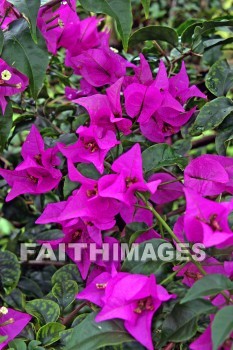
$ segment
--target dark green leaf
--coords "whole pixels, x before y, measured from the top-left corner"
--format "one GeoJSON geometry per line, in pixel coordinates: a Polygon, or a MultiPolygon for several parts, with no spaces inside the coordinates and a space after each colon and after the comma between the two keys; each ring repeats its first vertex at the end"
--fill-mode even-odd
{"type": "Polygon", "coordinates": [[[15,339],[13,340],[7,345],[11,348],[15,350],[26,350],[27,348],[27,347],[24,341],[19,339],[15,339]]]}
{"type": "Polygon", "coordinates": [[[78,164],[77,168],[81,173],[83,175],[86,177],[97,180],[101,177],[100,173],[97,170],[93,164],[89,164],[82,163],[78,164]]]}
{"type": "Polygon", "coordinates": [[[162,341],[162,345],[169,341],[176,342],[183,342],[188,340],[194,336],[197,330],[197,321],[199,316],[203,314],[206,315],[213,313],[217,310],[209,301],[203,300],[196,300],[190,302],[183,305],[176,304],[165,320],[162,327],[162,341]]]}
{"type": "Polygon", "coordinates": [[[182,35],[185,30],[189,27],[197,22],[201,22],[200,21],[199,19],[192,18],[187,19],[184,23],[183,21],[176,30],[178,35],[182,35]]]}
{"type": "Polygon", "coordinates": [[[178,44],[178,36],[175,30],[169,27],[161,26],[150,25],[150,26],[145,27],[138,30],[133,33],[130,38],[129,42],[129,46],[133,46],[138,43],[148,40],[155,40],[167,42],[173,46],[177,46],[178,44]]]}
{"type": "Polygon", "coordinates": [[[32,340],[28,345],[28,350],[41,350],[45,349],[43,348],[39,346],[39,345],[42,343],[36,340],[32,340]]]}
{"type": "Polygon", "coordinates": [[[24,311],[25,303],[25,297],[23,293],[17,288],[16,287],[9,295],[4,298],[5,302],[10,306],[15,309],[20,309],[18,310],[24,311]]]}
{"type": "Polygon", "coordinates": [[[99,13],[104,13],[112,17],[116,20],[118,30],[122,40],[125,51],[127,51],[128,46],[128,42],[131,31],[132,25],[132,19],[131,0],[94,0],[96,1],[90,0],[80,0],[81,5],[87,10],[92,12],[99,13]]]}
{"type": "Polygon", "coordinates": [[[181,36],[181,40],[183,43],[187,43],[191,44],[192,42],[194,31],[197,25],[198,26],[202,25],[202,22],[199,21],[197,22],[192,24],[187,27],[186,28],[183,32],[181,36]]]}
{"type": "Polygon", "coordinates": [[[72,303],[75,299],[76,295],[78,292],[78,286],[76,282],[72,280],[67,280],[64,284],[64,282],[59,282],[55,284],[52,290],[53,295],[55,296],[59,304],[59,305],[63,310],[72,303]]]}
{"type": "Polygon", "coordinates": [[[217,313],[214,319],[211,327],[212,331],[213,350],[218,350],[221,345],[228,339],[233,330],[233,307],[231,304],[230,306],[226,306],[219,311],[217,313]]]}
{"type": "Polygon", "coordinates": [[[0,108],[0,152],[2,152],[5,146],[9,136],[12,126],[12,120],[13,112],[11,104],[9,102],[6,108],[5,113],[3,116],[0,108]]]}
{"type": "Polygon", "coordinates": [[[196,26],[194,30],[193,41],[193,49],[197,48],[201,43],[203,39],[203,36],[206,35],[217,28],[222,27],[233,26],[233,20],[227,20],[219,21],[215,20],[217,21],[206,21],[201,24],[201,26],[196,26]]]}
{"type": "Polygon", "coordinates": [[[64,177],[66,178],[65,179],[63,189],[63,194],[65,198],[68,198],[75,189],[77,189],[78,185],[78,183],[70,180],[68,175],[64,177]]]}
{"type": "Polygon", "coordinates": [[[56,322],[60,314],[60,310],[58,304],[52,301],[48,300],[39,299],[35,299],[35,300],[30,301],[27,303],[25,308],[26,312],[37,318],[38,322],[42,325],[46,324],[50,322],[56,322]]]}
{"type": "Polygon", "coordinates": [[[125,342],[132,341],[133,339],[128,333],[125,329],[122,322],[118,320],[114,320],[102,322],[95,322],[95,318],[97,313],[91,313],[77,326],[73,328],[73,332],[69,341],[65,348],[68,350],[86,350],[95,349],[95,350],[108,345],[116,345],[125,342]]]}
{"type": "Polygon", "coordinates": [[[218,97],[226,95],[233,85],[233,71],[228,64],[226,60],[218,60],[210,69],[206,77],[206,86],[210,92],[214,95],[218,97]]]}
{"type": "Polygon", "coordinates": [[[43,84],[49,60],[47,48],[44,40],[40,33],[37,34],[38,40],[38,44],[36,45],[31,36],[30,31],[25,20],[21,19],[12,23],[9,30],[5,32],[5,43],[2,55],[2,57],[8,64],[12,65],[25,74],[29,77],[30,81],[30,89],[33,97],[36,98],[38,93],[41,89],[43,84]]]}
{"type": "Polygon", "coordinates": [[[65,330],[65,326],[59,323],[51,322],[47,324],[40,328],[37,334],[37,340],[41,342],[42,345],[44,345],[48,346],[54,343],[59,340],[61,336],[60,333],[65,330]]]}
{"type": "Polygon", "coordinates": [[[40,7],[40,0],[32,0],[34,1],[28,0],[9,0],[9,2],[13,4],[19,11],[21,13],[25,16],[28,21],[30,25],[31,34],[33,38],[34,41],[37,42],[37,32],[36,28],[38,11],[40,7]]]}
{"type": "Polygon", "coordinates": [[[144,8],[146,18],[150,17],[149,16],[149,12],[150,4],[151,0],[142,0],[142,4],[144,8]]]}
{"type": "Polygon", "coordinates": [[[81,283],[82,281],[79,271],[76,265],[74,264],[68,264],[64,266],[57,271],[55,273],[52,278],[52,284],[58,283],[61,282],[61,283],[64,282],[64,277],[65,279],[66,280],[73,280],[77,282],[77,283],[81,283]]]}
{"type": "Polygon", "coordinates": [[[188,291],[186,295],[182,300],[181,302],[182,304],[187,302],[193,300],[204,297],[205,296],[210,296],[218,294],[225,290],[228,290],[233,289],[233,282],[225,276],[220,274],[210,274],[212,275],[207,275],[202,278],[196,282],[194,284],[188,291]]]}
{"type": "Polygon", "coordinates": [[[4,44],[4,35],[2,30],[0,28],[0,54],[1,56],[4,44]]]}
{"type": "Polygon", "coordinates": [[[0,277],[0,290],[2,286],[6,294],[9,294],[14,290],[18,283],[20,276],[21,271],[20,270],[20,265],[16,256],[12,253],[8,251],[0,251],[0,272],[1,270],[0,277]]]}
{"type": "Polygon", "coordinates": [[[220,125],[223,121],[233,110],[233,103],[229,98],[223,97],[218,97],[212,101],[207,103],[203,106],[194,123],[191,129],[190,134],[193,136],[199,135],[203,132],[214,128],[220,125]]]}
{"type": "Polygon", "coordinates": [[[148,171],[160,169],[161,167],[175,165],[179,166],[182,170],[187,165],[187,161],[186,159],[175,152],[172,147],[167,144],[157,144],[152,146],[147,149],[142,153],[143,163],[143,167],[147,173],[148,171]]]}
{"type": "Polygon", "coordinates": [[[129,241],[130,246],[140,235],[148,230],[148,226],[145,223],[141,222],[134,222],[127,225],[126,224],[125,231],[125,237],[127,241],[129,241]]]}

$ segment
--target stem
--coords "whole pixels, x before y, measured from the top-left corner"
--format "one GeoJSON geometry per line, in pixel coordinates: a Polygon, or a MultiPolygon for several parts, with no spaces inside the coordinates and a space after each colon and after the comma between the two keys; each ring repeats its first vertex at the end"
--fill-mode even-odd
{"type": "Polygon", "coordinates": [[[72,311],[69,315],[64,318],[63,317],[62,324],[65,325],[70,324],[73,320],[75,317],[83,307],[87,305],[87,302],[83,302],[81,305],[72,311]]]}
{"type": "Polygon", "coordinates": [[[162,285],[166,284],[172,280],[173,278],[174,277],[179,273],[188,262],[185,262],[185,263],[181,265],[179,269],[175,271],[167,277],[161,282],[160,281],[160,285],[162,285]]]}
{"type": "Polygon", "coordinates": [[[170,67],[171,67],[171,63],[169,59],[166,54],[166,53],[163,49],[157,42],[158,41],[153,40],[153,43],[161,54],[163,55],[167,62],[169,66],[170,67]]]}
{"type": "Polygon", "coordinates": [[[179,182],[183,182],[181,181],[185,178],[181,177],[174,180],[172,180],[165,182],[161,183],[159,186],[159,187],[167,185],[172,183],[179,182]]]}

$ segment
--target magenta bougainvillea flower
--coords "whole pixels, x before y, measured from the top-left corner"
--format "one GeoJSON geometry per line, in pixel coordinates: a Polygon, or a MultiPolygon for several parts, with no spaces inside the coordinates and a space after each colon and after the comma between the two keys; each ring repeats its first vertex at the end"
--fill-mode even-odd
{"type": "Polygon", "coordinates": [[[104,33],[98,32],[98,26],[101,20],[93,16],[94,17],[89,17],[83,20],[75,21],[72,26],[69,26],[69,30],[64,31],[62,37],[60,41],[60,45],[68,50],[68,56],[72,57],[76,56],[90,49],[100,47],[101,43],[102,36],[107,35],[104,33]]]}
{"type": "Polygon", "coordinates": [[[169,79],[169,90],[172,96],[179,100],[182,104],[192,97],[198,97],[206,99],[206,95],[201,92],[195,85],[191,86],[190,85],[189,78],[186,69],[184,61],[183,60],[179,73],[169,79]]]}
{"type": "Polygon", "coordinates": [[[5,97],[8,97],[23,92],[27,87],[29,83],[29,78],[14,68],[8,65],[5,61],[0,58],[0,105],[3,115],[4,113],[6,108],[7,102],[5,97]]]}
{"type": "Polygon", "coordinates": [[[2,349],[22,331],[30,321],[32,317],[28,314],[17,311],[10,308],[2,307],[0,307],[0,336],[4,337],[6,336],[7,338],[4,342],[0,344],[0,350],[2,349]]]}
{"type": "Polygon", "coordinates": [[[65,94],[67,99],[72,101],[73,100],[86,96],[97,94],[97,90],[84,79],[81,79],[80,84],[80,90],[69,87],[66,87],[65,90],[65,94]]]}
{"type": "Polygon", "coordinates": [[[138,122],[143,124],[147,122],[151,117],[158,109],[161,105],[162,101],[162,96],[158,88],[152,85],[150,86],[146,86],[141,84],[133,83],[126,88],[124,92],[125,100],[125,105],[126,111],[129,116],[133,118],[137,117],[138,122]]]}
{"type": "Polygon", "coordinates": [[[79,137],[78,141],[74,144],[69,146],[68,147],[62,144],[58,144],[59,149],[62,153],[69,160],[75,163],[81,162],[86,163],[92,163],[97,169],[102,174],[104,170],[104,160],[106,156],[110,149],[116,146],[119,142],[117,141],[115,133],[111,130],[104,130],[104,128],[92,125],[88,127],[82,126],[78,128],[77,133],[79,137]]]}
{"type": "Polygon", "coordinates": [[[21,17],[21,15],[18,11],[12,4],[5,0],[0,0],[0,28],[4,30],[5,29],[7,28],[10,23],[21,17]]]}
{"type": "Polygon", "coordinates": [[[102,177],[99,181],[99,192],[101,197],[106,197],[118,199],[120,201],[129,206],[134,205],[135,201],[135,191],[149,192],[154,193],[158,186],[161,181],[159,180],[146,183],[143,177],[142,160],[140,145],[136,143],[131,149],[119,157],[118,159],[113,162],[111,169],[115,174],[106,175],[102,177]]]}
{"type": "Polygon", "coordinates": [[[151,199],[154,203],[159,204],[163,204],[168,203],[177,199],[184,195],[183,191],[183,187],[182,183],[178,181],[175,177],[167,173],[156,173],[149,178],[149,181],[161,180],[161,182],[157,189],[157,191],[151,197],[151,199]]]}
{"type": "Polygon", "coordinates": [[[60,170],[54,168],[61,163],[55,154],[58,152],[57,147],[45,150],[44,147],[44,141],[35,126],[33,126],[22,148],[22,155],[25,160],[14,169],[16,170],[10,170],[0,169],[0,174],[8,183],[12,188],[5,201],[9,201],[22,194],[41,194],[50,191],[58,185],[62,176],[60,170]]]}
{"type": "Polygon", "coordinates": [[[123,273],[113,274],[105,273],[100,275],[89,284],[86,289],[79,294],[77,298],[89,300],[95,303],[102,308],[96,319],[97,322],[118,318],[124,320],[124,325],[128,332],[139,342],[149,350],[153,350],[153,346],[151,334],[151,326],[153,315],[162,304],[175,296],[168,293],[165,288],[157,284],[154,274],[149,277],[142,275],[123,273]]]}
{"type": "Polygon", "coordinates": [[[226,191],[233,194],[233,158],[206,154],[199,157],[191,161],[189,165],[185,168],[184,175],[184,182],[186,187],[195,188],[195,191],[199,193],[204,196],[208,196],[217,195],[221,193],[226,191]]]}
{"type": "Polygon", "coordinates": [[[98,87],[114,83],[126,73],[127,61],[107,47],[103,47],[105,48],[90,49],[77,56],[70,58],[69,62],[71,62],[70,66],[74,69],[75,73],[80,75],[90,84],[95,87],[98,87]]]}
{"type": "MultiPolygon", "coordinates": [[[[173,270],[175,271],[180,270],[177,274],[178,277],[183,277],[182,282],[183,283],[190,287],[198,280],[204,277],[195,264],[191,262],[188,262],[181,270],[179,266],[174,267],[173,270]]],[[[232,262],[230,262],[230,266],[225,266],[220,263],[217,259],[213,258],[208,258],[201,262],[201,264],[203,269],[206,273],[211,274],[223,274],[231,278],[232,262]]]]}
{"type": "Polygon", "coordinates": [[[233,241],[233,233],[229,227],[228,218],[233,209],[233,201],[228,202],[224,202],[218,203],[202,197],[191,189],[184,189],[187,203],[186,206],[186,211],[184,217],[184,229],[185,235],[189,242],[196,242],[203,243],[206,248],[214,246],[220,247],[224,247],[232,245],[233,241]]]}
{"type": "Polygon", "coordinates": [[[170,136],[178,132],[181,126],[185,124],[192,116],[196,109],[195,107],[188,111],[185,111],[184,104],[190,97],[196,97],[207,98],[196,86],[189,87],[189,79],[183,62],[180,72],[171,78],[168,78],[164,63],[161,60],[157,76],[153,82],[149,67],[145,62],[144,58],[141,54],[140,58],[141,62],[139,67],[135,68],[135,76],[125,78],[124,86],[126,87],[124,91],[126,112],[131,118],[136,118],[139,123],[142,134],[151,141],[156,142],[165,142],[166,137],[170,136]],[[145,73],[145,79],[142,78],[143,72],[145,73]]]}
{"type": "Polygon", "coordinates": [[[62,39],[63,35],[68,35],[73,32],[73,27],[79,20],[78,16],[76,12],[76,4],[75,0],[71,0],[67,1],[61,1],[59,5],[48,4],[41,7],[39,11],[37,21],[37,25],[46,41],[48,49],[52,54],[56,54],[58,48],[62,46],[62,39]]]}

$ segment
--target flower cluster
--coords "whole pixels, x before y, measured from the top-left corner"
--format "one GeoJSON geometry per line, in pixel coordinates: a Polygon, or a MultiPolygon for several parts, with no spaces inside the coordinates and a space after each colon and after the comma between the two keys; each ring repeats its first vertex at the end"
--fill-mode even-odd
{"type": "MultiPolygon", "coordinates": [[[[48,148],[36,126],[32,127],[22,147],[22,161],[14,170],[0,169],[0,174],[12,188],[5,200],[9,201],[20,195],[28,194],[35,195],[47,193],[57,188],[62,179],[62,170],[77,187],[66,200],[48,204],[35,223],[40,224],[57,224],[63,230],[63,237],[49,242],[55,248],[61,243],[87,243],[81,261],[76,261],[72,250],[66,247],[66,253],[77,265],[83,279],[87,281],[86,286],[76,298],[87,300],[97,305],[101,309],[96,318],[97,322],[117,318],[122,319],[127,331],[147,349],[153,350],[151,331],[152,318],[162,304],[176,297],[158,283],[154,275],[148,276],[121,272],[121,261],[105,261],[100,258],[93,263],[90,259],[90,244],[94,243],[101,249],[104,243],[111,245],[119,242],[126,233],[118,225],[119,220],[125,225],[137,222],[146,224],[150,228],[135,239],[140,243],[152,239],[164,238],[162,234],[154,231],[155,219],[162,218],[165,204],[173,202],[181,198],[186,204],[183,215],[179,217],[174,226],[174,235],[165,239],[173,241],[175,236],[177,242],[203,243],[206,248],[229,248],[233,243],[233,236],[228,217],[233,210],[233,200],[227,196],[233,194],[233,160],[227,157],[212,155],[203,155],[192,160],[184,171],[184,179],[177,178],[165,170],[153,171],[146,175],[143,169],[142,152],[145,148],[143,144],[135,143],[129,147],[124,145],[122,140],[133,133],[136,127],[149,144],[158,143],[172,143],[172,138],[191,118],[198,107],[188,108],[188,101],[193,98],[206,99],[206,95],[190,82],[183,61],[178,73],[170,77],[161,59],[155,77],[146,58],[140,53],[140,65],[135,65],[129,62],[109,46],[109,32],[99,30],[101,19],[92,17],[81,20],[76,13],[76,1],[69,0],[43,5],[39,12],[37,24],[46,41],[49,52],[55,55],[60,48],[65,49],[65,65],[73,69],[74,75],[81,76],[80,89],[66,87],[65,93],[67,100],[84,108],[89,117],[87,122],[76,130],[77,142],[67,145],[59,142],[48,148]],[[78,168],[79,163],[93,165],[98,175],[94,178],[84,176],[78,168]],[[67,168],[63,169],[61,159],[66,160],[67,168]],[[112,232],[118,232],[118,239],[112,236],[112,232]],[[224,197],[216,201],[218,194],[224,197]]],[[[209,274],[218,272],[230,278],[233,273],[233,263],[225,260],[223,265],[216,259],[207,257],[199,269],[191,260],[182,268],[174,266],[177,277],[181,277],[184,284],[190,287],[196,281],[203,277],[203,271],[209,274]]],[[[6,107],[6,97],[24,91],[29,79],[0,59],[0,103],[3,113],[6,107]]],[[[211,350],[211,330],[209,326],[202,335],[191,344],[191,349],[211,350]]],[[[211,302],[220,309],[227,303],[223,296],[214,298],[211,302]]],[[[0,310],[0,335],[9,325],[0,310]]],[[[16,334],[6,333],[11,340],[16,334]]],[[[12,311],[13,318],[17,320],[17,313],[12,311]]],[[[210,315],[210,324],[215,316],[210,315]]],[[[30,320],[25,315],[25,324],[30,320]]],[[[16,327],[13,332],[21,330],[16,327]]]]}

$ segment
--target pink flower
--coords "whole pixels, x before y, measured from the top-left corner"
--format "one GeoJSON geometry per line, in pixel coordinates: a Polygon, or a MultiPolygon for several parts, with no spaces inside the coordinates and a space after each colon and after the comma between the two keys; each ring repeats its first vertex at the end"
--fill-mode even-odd
{"type": "Polygon", "coordinates": [[[61,1],[61,2],[58,8],[54,5],[50,4],[44,6],[40,8],[38,15],[37,21],[37,25],[45,39],[49,50],[52,54],[56,54],[58,49],[62,46],[62,41],[63,35],[68,35],[72,33],[73,27],[79,20],[76,11],[76,4],[75,0],[71,0],[67,1],[61,1]]]}
{"type": "MultiPolygon", "coordinates": [[[[174,295],[169,294],[164,287],[157,284],[154,274],[149,277],[142,275],[123,273],[119,273],[107,282],[104,295],[100,301],[104,303],[103,308],[97,316],[95,321],[99,322],[111,319],[118,318],[123,319],[126,330],[139,342],[149,350],[153,350],[153,346],[151,334],[151,327],[153,315],[163,303],[174,297],[174,295]]],[[[96,283],[96,289],[99,287],[96,283]]]]}
{"type": "Polygon", "coordinates": [[[116,174],[104,175],[99,181],[99,192],[101,197],[106,197],[118,199],[120,201],[129,206],[134,205],[135,201],[135,192],[138,191],[146,192],[147,191],[154,193],[156,190],[160,182],[160,180],[147,183],[145,182],[143,177],[142,160],[141,152],[139,144],[135,144],[131,149],[122,155],[113,163],[111,168],[116,174]]]}
{"type": "Polygon", "coordinates": [[[44,149],[44,141],[35,126],[32,126],[31,130],[22,148],[22,154],[24,161],[17,166],[15,170],[10,170],[0,169],[0,174],[8,183],[12,188],[5,201],[9,201],[22,194],[40,194],[50,191],[58,185],[62,176],[61,171],[55,168],[60,162],[56,155],[57,151],[57,147],[45,150],[44,149]]]}
{"type": "Polygon", "coordinates": [[[81,54],[70,58],[69,61],[70,66],[74,69],[75,73],[82,76],[88,83],[95,87],[98,87],[111,84],[115,82],[120,78],[125,75],[126,71],[127,61],[107,47],[104,48],[92,49],[85,51],[81,54]]]}
{"type": "Polygon", "coordinates": [[[0,310],[0,336],[4,337],[5,335],[7,338],[4,342],[0,344],[0,350],[2,349],[22,331],[30,321],[31,320],[31,316],[25,313],[20,312],[9,308],[1,307],[0,310]]]}
{"type": "Polygon", "coordinates": [[[189,84],[190,84],[188,75],[186,70],[184,61],[183,60],[181,67],[180,72],[174,76],[169,79],[169,90],[173,97],[177,98],[182,104],[186,102],[189,98],[193,97],[197,97],[205,99],[208,97],[204,94],[194,85],[190,87],[189,84]]]}
{"type": "Polygon", "coordinates": [[[4,113],[6,108],[7,102],[5,98],[6,97],[21,93],[22,92],[26,89],[29,83],[29,78],[14,68],[9,66],[5,61],[0,58],[0,104],[2,111],[3,115],[4,113]]]}
{"type": "Polygon", "coordinates": [[[9,24],[21,17],[21,15],[18,11],[12,4],[5,0],[0,0],[0,24],[1,22],[0,28],[3,30],[7,28],[9,24]]]}
{"type": "Polygon", "coordinates": [[[157,189],[156,193],[151,196],[151,199],[154,203],[159,204],[163,204],[171,202],[179,198],[184,195],[183,190],[183,186],[176,178],[171,175],[167,173],[156,173],[149,178],[149,181],[161,180],[161,183],[157,189]]]}
{"type": "Polygon", "coordinates": [[[186,211],[184,217],[184,231],[188,241],[192,242],[196,242],[203,243],[206,248],[214,246],[220,247],[227,247],[233,243],[233,234],[229,226],[228,221],[228,215],[232,212],[233,208],[233,201],[217,203],[208,199],[203,198],[198,194],[190,189],[186,189],[184,190],[187,202],[186,207],[186,211]]]}
{"type": "Polygon", "coordinates": [[[184,175],[184,182],[186,187],[194,188],[199,193],[204,196],[208,196],[217,195],[221,193],[226,191],[233,194],[233,162],[232,158],[221,156],[206,154],[191,161],[189,165],[185,168],[184,175]]]}
{"type": "Polygon", "coordinates": [[[110,130],[105,131],[102,127],[97,127],[96,125],[92,125],[88,127],[82,126],[78,128],[77,133],[79,137],[78,141],[74,145],[66,146],[62,144],[58,144],[58,146],[63,155],[65,156],[74,163],[82,162],[85,163],[92,163],[101,174],[104,170],[104,160],[109,150],[121,142],[117,142],[116,136],[114,132],[110,130]]]}

